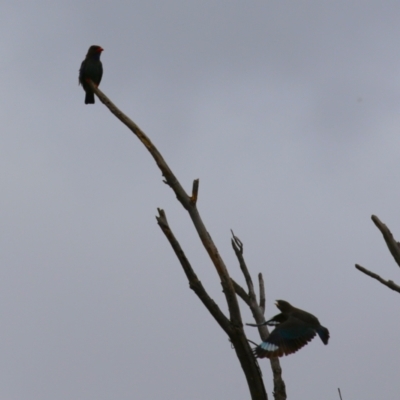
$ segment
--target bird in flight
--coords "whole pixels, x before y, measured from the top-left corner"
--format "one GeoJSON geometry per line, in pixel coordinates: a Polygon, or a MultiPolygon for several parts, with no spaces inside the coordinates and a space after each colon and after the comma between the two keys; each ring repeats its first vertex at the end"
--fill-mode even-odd
{"type": "Polygon", "coordinates": [[[275,327],[266,340],[264,341],[253,350],[256,358],[263,358],[280,357],[294,353],[300,349],[313,339],[318,334],[324,344],[328,344],[329,337],[330,337],[328,329],[322,326],[317,318],[313,315],[303,310],[294,307],[286,301],[282,300],[277,300],[275,304],[281,312],[269,320],[261,324],[245,324],[249,326],[259,326],[266,325],[275,327]]]}

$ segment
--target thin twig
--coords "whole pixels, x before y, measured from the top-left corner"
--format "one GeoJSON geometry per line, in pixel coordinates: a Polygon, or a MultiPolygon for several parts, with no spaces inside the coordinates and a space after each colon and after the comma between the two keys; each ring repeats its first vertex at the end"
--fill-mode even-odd
{"type": "Polygon", "coordinates": [[[256,297],[255,294],[253,282],[245,261],[243,255],[243,244],[240,239],[236,236],[234,234],[233,230],[231,230],[232,236],[231,243],[237,258],[239,262],[240,267],[245,279],[248,289],[248,294],[251,299],[255,300],[256,297]]]}
{"type": "Polygon", "coordinates": [[[195,205],[196,205],[198,197],[199,181],[199,179],[195,179],[193,182],[192,191],[192,196],[190,198],[190,202],[195,205]]]}
{"type": "Polygon", "coordinates": [[[374,223],[380,231],[382,234],[389,250],[398,265],[399,267],[400,265],[400,243],[395,240],[391,232],[387,226],[382,222],[381,222],[377,216],[373,215],[372,214],[371,218],[374,223]]]}
{"type": "Polygon", "coordinates": [[[377,280],[384,285],[395,291],[400,293],[400,286],[395,283],[391,280],[385,280],[375,273],[370,271],[367,269],[357,264],[355,264],[355,266],[358,270],[371,277],[377,280]]]}
{"type": "Polygon", "coordinates": [[[235,291],[238,296],[242,298],[242,299],[246,304],[250,306],[251,299],[244,289],[232,278],[231,278],[235,291]]]}
{"type": "Polygon", "coordinates": [[[261,309],[263,314],[265,313],[265,307],[266,303],[265,290],[263,277],[261,272],[258,274],[259,286],[259,297],[260,297],[259,301],[259,305],[261,309]]]}
{"type": "Polygon", "coordinates": [[[243,255],[244,247],[243,242],[236,236],[235,236],[233,231],[231,228],[232,240],[233,240],[235,245],[236,245],[237,249],[241,255],[242,253],[243,255]]]}
{"type": "Polygon", "coordinates": [[[342,398],[340,388],[338,388],[339,396],[340,396],[340,400],[342,400],[342,398]]]}

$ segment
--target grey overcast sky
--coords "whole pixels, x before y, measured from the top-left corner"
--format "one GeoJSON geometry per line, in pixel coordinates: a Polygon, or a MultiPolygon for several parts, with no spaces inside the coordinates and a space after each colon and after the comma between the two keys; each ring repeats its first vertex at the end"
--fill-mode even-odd
{"type": "MultiPolygon", "coordinates": [[[[207,0],[87,1],[2,1],[0,17],[0,111],[2,130],[0,150],[1,195],[0,200],[1,239],[0,298],[0,399],[8,400],[249,399],[246,382],[229,341],[190,289],[176,258],[155,221],[157,206],[165,209],[171,225],[206,288],[225,311],[219,280],[187,217],[144,147],[97,99],[95,106],[84,106],[84,92],[78,85],[78,70],[90,44],[102,45],[104,73],[101,89],[150,136],[188,191],[194,178],[200,178],[199,210],[233,277],[244,282],[230,245],[230,228],[244,241],[246,260],[253,276],[262,271],[266,284],[267,303],[266,318],[276,314],[275,299],[284,299],[317,315],[332,334],[328,347],[317,338],[296,354],[281,359],[289,399],[338,400],[338,386],[345,400],[399,399],[399,295],[355,270],[356,262],[400,284],[400,274],[370,216],[376,214],[400,240],[400,1],[237,1],[207,0]]],[[[269,361],[260,361],[270,399],[272,390],[269,361]]],[[[259,341],[256,329],[248,328],[249,339],[259,341]]],[[[242,307],[245,322],[253,322],[249,312],[242,307]]]]}

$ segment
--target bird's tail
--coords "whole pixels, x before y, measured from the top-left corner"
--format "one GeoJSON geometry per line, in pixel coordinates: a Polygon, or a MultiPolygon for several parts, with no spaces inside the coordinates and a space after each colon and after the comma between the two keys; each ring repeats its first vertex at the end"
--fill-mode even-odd
{"type": "Polygon", "coordinates": [[[326,346],[330,337],[330,335],[328,329],[322,326],[320,326],[317,331],[318,334],[321,339],[326,346]]]}
{"type": "Polygon", "coordinates": [[[86,93],[85,100],[85,104],[94,104],[95,102],[94,93],[92,92],[87,91],[86,93]]]}

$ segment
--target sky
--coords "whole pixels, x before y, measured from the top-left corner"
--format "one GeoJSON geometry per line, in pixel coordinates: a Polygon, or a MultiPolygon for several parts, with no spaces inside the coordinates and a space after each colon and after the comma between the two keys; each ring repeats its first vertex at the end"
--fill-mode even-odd
{"type": "MultiPolygon", "coordinates": [[[[400,273],[370,215],[376,214],[400,240],[400,155],[400,3],[396,1],[277,1],[167,0],[96,2],[85,0],[64,2],[3,0],[0,15],[0,116],[2,123],[0,150],[0,247],[0,399],[8,400],[249,399],[249,393],[243,373],[228,339],[191,290],[176,257],[156,222],[157,208],[164,209],[173,230],[207,291],[225,312],[226,306],[216,271],[207,256],[188,217],[145,148],[97,99],[95,105],[84,105],[84,92],[78,85],[78,69],[90,45],[102,45],[103,79],[99,88],[149,136],[189,193],[193,179],[200,178],[198,209],[231,274],[240,283],[245,284],[230,244],[230,228],[243,241],[245,258],[253,278],[263,272],[267,297],[266,319],[278,313],[273,301],[281,298],[316,315],[332,336],[327,347],[317,338],[295,354],[280,359],[289,399],[337,400],[339,387],[344,400],[398,399],[399,390],[399,295],[354,269],[355,262],[400,285],[400,273]]],[[[259,360],[268,393],[272,400],[272,379],[268,360],[259,360]]],[[[254,322],[246,306],[240,301],[244,322],[254,322]]],[[[247,327],[249,340],[260,341],[256,329],[247,327]]]]}

